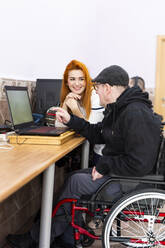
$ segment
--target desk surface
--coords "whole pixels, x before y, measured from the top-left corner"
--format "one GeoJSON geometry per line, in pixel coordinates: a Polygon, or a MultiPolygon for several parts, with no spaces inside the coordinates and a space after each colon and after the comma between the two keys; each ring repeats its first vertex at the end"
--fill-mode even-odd
{"type": "Polygon", "coordinates": [[[1,202],[15,192],[20,188],[38,175],[55,162],[57,161],[78,146],[83,143],[85,139],[81,137],[75,137],[60,146],[48,145],[13,145],[13,150],[4,150],[0,149],[0,202],[1,202]]]}

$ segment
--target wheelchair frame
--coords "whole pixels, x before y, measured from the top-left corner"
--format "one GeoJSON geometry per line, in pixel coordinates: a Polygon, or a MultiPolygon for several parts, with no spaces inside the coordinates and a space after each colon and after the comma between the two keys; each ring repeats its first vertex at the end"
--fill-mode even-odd
{"type": "Polygon", "coordinates": [[[71,202],[71,216],[68,215],[69,221],[74,229],[74,236],[76,247],[84,247],[91,246],[95,240],[102,240],[102,244],[104,248],[109,248],[111,245],[116,243],[131,247],[150,247],[165,246],[165,191],[159,188],[165,188],[164,174],[165,166],[165,138],[162,138],[156,165],[156,171],[154,175],[150,175],[143,177],[122,177],[114,176],[107,180],[97,191],[91,198],[90,200],[79,200],[71,198],[60,200],[53,211],[52,217],[55,217],[59,207],[65,203],[71,202]],[[113,204],[106,200],[98,200],[98,197],[106,186],[113,182],[118,182],[122,183],[127,182],[151,184],[155,187],[140,190],[126,194],[123,197],[113,204]],[[76,211],[87,214],[95,218],[97,225],[97,220],[103,221],[103,226],[102,235],[96,235],[94,231],[91,228],[77,224],[75,219],[76,211]],[[157,231],[158,225],[161,228],[157,231]]]}

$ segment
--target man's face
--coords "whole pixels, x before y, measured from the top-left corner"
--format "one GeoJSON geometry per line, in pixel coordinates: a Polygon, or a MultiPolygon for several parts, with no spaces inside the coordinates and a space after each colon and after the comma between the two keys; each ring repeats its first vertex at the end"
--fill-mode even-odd
{"type": "Polygon", "coordinates": [[[106,90],[106,85],[104,84],[96,83],[92,84],[94,85],[94,90],[95,88],[96,92],[99,96],[100,101],[100,105],[106,107],[107,104],[106,99],[107,94],[106,96],[107,93],[106,90]]]}

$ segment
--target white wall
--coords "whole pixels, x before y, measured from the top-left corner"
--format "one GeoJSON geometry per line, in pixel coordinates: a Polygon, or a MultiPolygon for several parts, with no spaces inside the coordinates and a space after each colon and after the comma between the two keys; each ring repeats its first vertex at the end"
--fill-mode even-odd
{"type": "Polygon", "coordinates": [[[157,35],[165,34],[164,14],[165,8],[165,0],[0,0],[0,77],[4,77],[20,79],[53,78],[61,78],[65,67],[70,60],[75,58],[85,63],[90,71],[92,77],[95,77],[97,73],[105,67],[114,64],[122,65],[128,72],[130,76],[141,75],[146,81],[147,87],[154,87],[155,83],[156,53],[156,41],[157,35]]]}

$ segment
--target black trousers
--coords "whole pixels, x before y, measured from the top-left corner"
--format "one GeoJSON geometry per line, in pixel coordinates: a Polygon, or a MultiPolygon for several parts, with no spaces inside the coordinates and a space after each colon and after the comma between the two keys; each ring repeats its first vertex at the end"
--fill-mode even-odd
{"type": "MultiPolygon", "coordinates": [[[[70,175],[64,184],[64,186],[61,192],[59,192],[59,197],[57,197],[56,202],[57,202],[65,198],[71,198],[80,199],[82,195],[91,195],[109,178],[108,176],[104,176],[103,178],[93,181],[91,176],[92,168],[87,169],[79,170],[70,175]]],[[[61,235],[65,232],[67,232],[68,224],[67,222],[57,221],[56,222],[56,218],[52,218],[51,238],[51,242],[53,241],[55,237],[57,237],[61,235]]],[[[37,242],[39,241],[39,219],[33,226],[30,233],[31,233],[32,238],[37,242]]],[[[64,204],[65,208],[68,212],[72,209],[70,203],[66,203],[67,204],[64,204]]],[[[61,206],[59,209],[57,213],[59,215],[64,214],[64,210],[61,206]]]]}

